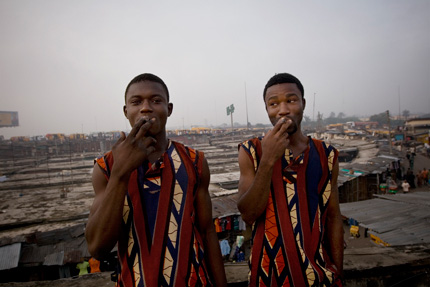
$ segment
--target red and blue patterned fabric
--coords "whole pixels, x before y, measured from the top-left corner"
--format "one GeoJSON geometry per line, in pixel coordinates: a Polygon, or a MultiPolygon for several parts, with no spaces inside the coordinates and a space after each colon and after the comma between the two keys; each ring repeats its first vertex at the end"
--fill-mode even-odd
{"type": "MultiPolygon", "coordinates": [[[[265,212],[253,225],[253,245],[249,263],[250,267],[249,286],[331,286],[336,280],[336,269],[329,256],[327,250],[328,246],[324,241],[325,231],[326,211],[331,192],[331,176],[332,168],[337,160],[338,151],[331,146],[327,146],[324,142],[309,138],[309,145],[305,152],[293,159],[292,151],[287,149],[284,156],[277,161],[273,169],[271,184],[271,190],[265,212]]],[[[246,151],[256,170],[258,169],[260,158],[262,153],[261,138],[254,138],[239,145],[246,151]]]]}
{"type": "MultiPolygon", "coordinates": [[[[153,164],[146,162],[132,173],[129,182],[127,195],[124,202],[123,217],[124,236],[121,236],[118,242],[118,255],[121,269],[116,286],[212,286],[204,260],[203,242],[196,227],[194,202],[198,185],[202,170],[203,154],[174,141],[170,141],[168,148],[160,160],[153,164]]],[[[104,157],[99,158],[97,162],[104,171],[108,180],[113,162],[112,152],[108,152],[104,157]]]]}

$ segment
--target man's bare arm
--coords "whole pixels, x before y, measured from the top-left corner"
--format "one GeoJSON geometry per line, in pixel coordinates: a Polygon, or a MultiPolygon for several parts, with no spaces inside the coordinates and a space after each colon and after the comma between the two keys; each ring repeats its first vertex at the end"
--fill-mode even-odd
{"type": "Polygon", "coordinates": [[[343,273],[343,265],[344,243],[344,232],[343,228],[342,219],[339,206],[339,200],[337,184],[337,180],[339,169],[339,164],[340,163],[336,162],[333,168],[332,173],[332,178],[331,182],[332,186],[332,189],[328,205],[327,223],[326,221],[328,235],[327,238],[328,238],[331,252],[331,257],[341,277],[343,273]]]}
{"type": "Polygon", "coordinates": [[[264,211],[266,207],[270,192],[270,188],[273,166],[266,164],[260,164],[259,169],[255,173],[254,167],[244,148],[239,148],[239,160],[240,176],[238,188],[238,196],[239,196],[237,204],[238,208],[241,213],[242,218],[247,224],[252,225],[264,211]]]}
{"type": "Polygon", "coordinates": [[[92,206],[90,210],[90,214],[86,228],[86,237],[90,254],[95,258],[99,259],[110,252],[117,242],[121,233],[121,224],[125,196],[127,191],[128,177],[122,179],[115,176],[111,176],[108,182],[99,166],[95,164],[92,178],[93,186],[95,193],[95,198],[92,206]]]}
{"type": "Polygon", "coordinates": [[[108,182],[98,164],[94,167],[92,181],[95,194],[95,198],[91,208],[86,230],[86,236],[88,247],[90,254],[96,258],[100,258],[104,255],[109,253],[115,245],[120,236],[124,236],[121,229],[124,202],[130,176],[132,172],[147,158],[149,154],[155,150],[154,146],[155,140],[151,137],[146,137],[146,132],[152,126],[152,121],[148,121],[141,119],[134,126],[127,138],[123,132],[121,137],[113,147],[112,150],[114,161],[108,182]]]}
{"type": "Polygon", "coordinates": [[[273,169],[274,165],[284,153],[289,143],[287,129],[291,122],[281,118],[272,130],[267,133],[262,142],[262,154],[259,166],[256,173],[252,162],[246,152],[241,147],[239,151],[239,160],[240,176],[238,190],[239,188],[238,208],[241,213],[243,220],[251,226],[264,211],[266,207],[270,191],[270,187],[273,169]]]}
{"type": "Polygon", "coordinates": [[[196,206],[197,215],[196,216],[199,230],[203,239],[205,255],[205,260],[209,269],[211,276],[214,280],[214,286],[227,286],[226,276],[219,243],[213,222],[212,215],[212,210],[211,199],[208,190],[210,175],[208,165],[206,159],[203,160],[202,177],[197,191],[196,206]]]}

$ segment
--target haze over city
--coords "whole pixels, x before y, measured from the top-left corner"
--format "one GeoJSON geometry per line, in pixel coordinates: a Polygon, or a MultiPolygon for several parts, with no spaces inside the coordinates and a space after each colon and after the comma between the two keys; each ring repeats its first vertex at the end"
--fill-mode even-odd
{"type": "Polygon", "coordinates": [[[130,80],[139,73],[150,72],[159,76],[167,83],[174,106],[173,114],[168,121],[167,128],[171,129],[194,126],[216,126],[231,122],[225,107],[235,104],[234,121],[246,124],[246,99],[250,124],[269,123],[264,107],[262,93],[266,81],[276,73],[290,72],[303,82],[307,102],[305,115],[316,119],[318,111],[326,117],[333,111],[336,115],[341,112],[349,116],[368,116],[390,110],[391,115],[399,115],[404,109],[413,114],[430,113],[430,2],[424,0],[402,1],[274,1],[218,1],[212,2],[190,1],[104,1],[2,0],[0,4],[0,31],[2,38],[0,49],[0,110],[19,112],[19,127],[0,129],[0,134],[5,137],[43,135],[47,133],[89,133],[97,131],[130,130],[122,111],[125,88],[130,80]]]}

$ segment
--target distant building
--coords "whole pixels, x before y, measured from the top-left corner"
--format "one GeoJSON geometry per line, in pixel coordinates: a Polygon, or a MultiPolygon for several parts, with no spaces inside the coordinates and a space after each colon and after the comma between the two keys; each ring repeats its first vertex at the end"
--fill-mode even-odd
{"type": "Polygon", "coordinates": [[[345,123],[351,128],[362,129],[374,129],[378,127],[379,125],[379,123],[377,122],[365,121],[361,121],[363,122],[349,122],[345,123]]]}
{"type": "Polygon", "coordinates": [[[424,143],[429,143],[430,131],[430,118],[414,118],[416,119],[411,119],[406,121],[405,124],[405,131],[407,138],[415,140],[424,143]]]}

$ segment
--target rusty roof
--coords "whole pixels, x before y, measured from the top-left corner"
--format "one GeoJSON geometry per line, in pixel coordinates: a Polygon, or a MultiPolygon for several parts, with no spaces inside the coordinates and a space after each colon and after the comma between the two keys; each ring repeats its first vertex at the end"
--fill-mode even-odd
{"type": "Polygon", "coordinates": [[[397,194],[377,195],[378,198],[358,202],[344,203],[340,205],[342,215],[348,218],[352,218],[358,221],[360,226],[368,228],[370,233],[375,235],[391,246],[419,244],[426,243],[430,243],[430,192],[415,192],[404,194],[397,194]]]}

